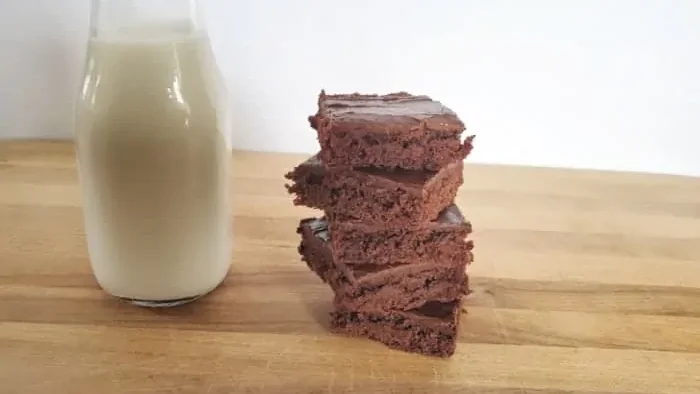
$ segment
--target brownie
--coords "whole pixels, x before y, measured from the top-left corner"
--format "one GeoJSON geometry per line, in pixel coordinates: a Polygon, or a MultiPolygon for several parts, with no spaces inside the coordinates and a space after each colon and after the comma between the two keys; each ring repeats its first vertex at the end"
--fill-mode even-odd
{"type": "Polygon", "coordinates": [[[448,357],[454,354],[458,337],[459,324],[461,308],[460,301],[453,301],[448,303],[430,302],[412,311],[394,311],[383,313],[368,313],[339,308],[331,312],[331,330],[337,333],[357,337],[367,338],[384,344],[395,349],[431,356],[448,357]]]}
{"type": "Polygon", "coordinates": [[[472,149],[473,135],[462,141],[462,134],[466,128],[457,115],[447,107],[425,95],[414,95],[404,92],[383,95],[371,94],[327,94],[322,90],[318,98],[318,109],[316,114],[309,117],[309,124],[316,130],[321,149],[321,159],[327,167],[366,167],[399,168],[415,170],[437,170],[451,163],[465,159],[472,149]]]}
{"type": "Polygon", "coordinates": [[[463,161],[458,161],[450,164],[438,171],[382,170],[369,168],[363,169],[329,169],[321,163],[318,153],[297,166],[284,176],[293,183],[285,185],[289,193],[294,194],[294,205],[301,205],[324,210],[331,221],[352,221],[395,228],[414,228],[437,218],[440,212],[452,203],[463,180],[463,161]]]}
{"type": "Polygon", "coordinates": [[[390,310],[409,310],[419,307],[429,301],[448,302],[459,298],[467,292],[468,285],[466,271],[467,260],[439,261],[425,260],[409,264],[383,266],[372,264],[347,266],[333,259],[332,249],[330,244],[326,220],[311,218],[301,220],[298,230],[302,238],[299,248],[299,253],[307,264],[322,280],[330,285],[335,295],[334,302],[335,306],[353,310],[360,310],[370,312],[380,312],[390,310]]]}
{"type": "Polygon", "coordinates": [[[348,265],[361,264],[375,264],[379,265],[402,264],[428,259],[438,261],[472,260],[473,242],[466,239],[472,231],[471,224],[465,219],[457,205],[453,204],[442,211],[436,220],[425,224],[415,229],[397,228],[370,225],[359,222],[343,222],[335,221],[329,223],[329,228],[334,259],[348,265]]]}

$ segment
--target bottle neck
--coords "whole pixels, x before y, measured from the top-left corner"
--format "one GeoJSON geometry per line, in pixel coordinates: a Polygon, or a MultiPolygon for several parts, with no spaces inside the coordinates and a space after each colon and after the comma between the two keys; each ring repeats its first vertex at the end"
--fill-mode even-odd
{"type": "Polygon", "coordinates": [[[199,18],[197,0],[92,0],[90,30],[91,38],[114,37],[148,34],[190,35],[205,29],[203,21],[199,18]]]}

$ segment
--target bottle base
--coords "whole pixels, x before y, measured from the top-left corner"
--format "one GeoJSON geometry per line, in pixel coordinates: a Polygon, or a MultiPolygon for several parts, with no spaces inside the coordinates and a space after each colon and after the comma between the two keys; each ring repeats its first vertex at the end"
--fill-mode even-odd
{"type": "Polygon", "coordinates": [[[190,303],[204,296],[204,294],[200,295],[184,298],[169,300],[160,300],[156,301],[150,300],[144,300],[128,298],[120,297],[116,297],[121,300],[136,306],[150,308],[166,308],[180,306],[185,304],[190,303]]]}

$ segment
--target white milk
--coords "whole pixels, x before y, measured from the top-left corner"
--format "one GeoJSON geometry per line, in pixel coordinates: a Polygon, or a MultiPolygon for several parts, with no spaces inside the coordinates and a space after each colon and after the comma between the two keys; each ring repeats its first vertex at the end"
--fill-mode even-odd
{"type": "Polygon", "coordinates": [[[102,287],[114,296],[149,301],[161,301],[195,297],[211,291],[224,279],[231,262],[230,155],[229,138],[224,126],[219,76],[207,37],[171,29],[137,29],[93,40],[89,44],[87,67],[77,109],[76,141],[89,255],[95,276],[102,287]]]}

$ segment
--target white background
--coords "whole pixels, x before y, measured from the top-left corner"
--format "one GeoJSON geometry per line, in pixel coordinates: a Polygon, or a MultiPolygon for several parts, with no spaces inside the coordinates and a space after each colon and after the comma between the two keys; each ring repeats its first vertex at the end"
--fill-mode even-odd
{"type": "MultiPolygon", "coordinates": [[[[402,90],[433,96],[455,110],[477,137],[472,161],[646,171],[700,175],[700,0],[435,0],[296,0],[207,0],[205,9],[217,56],[233,97],[234,143],[237,148],[273,151],[314,152],[318,145],[305,117],[314,111],[318,92],[323,88],[330,92],[388,92],[402,90]]],[[[9,0],[0,2],[0,53],[0,138],[71,137],[71,102],[81,73],[89,10],[89,0],[9,0]]]]}

